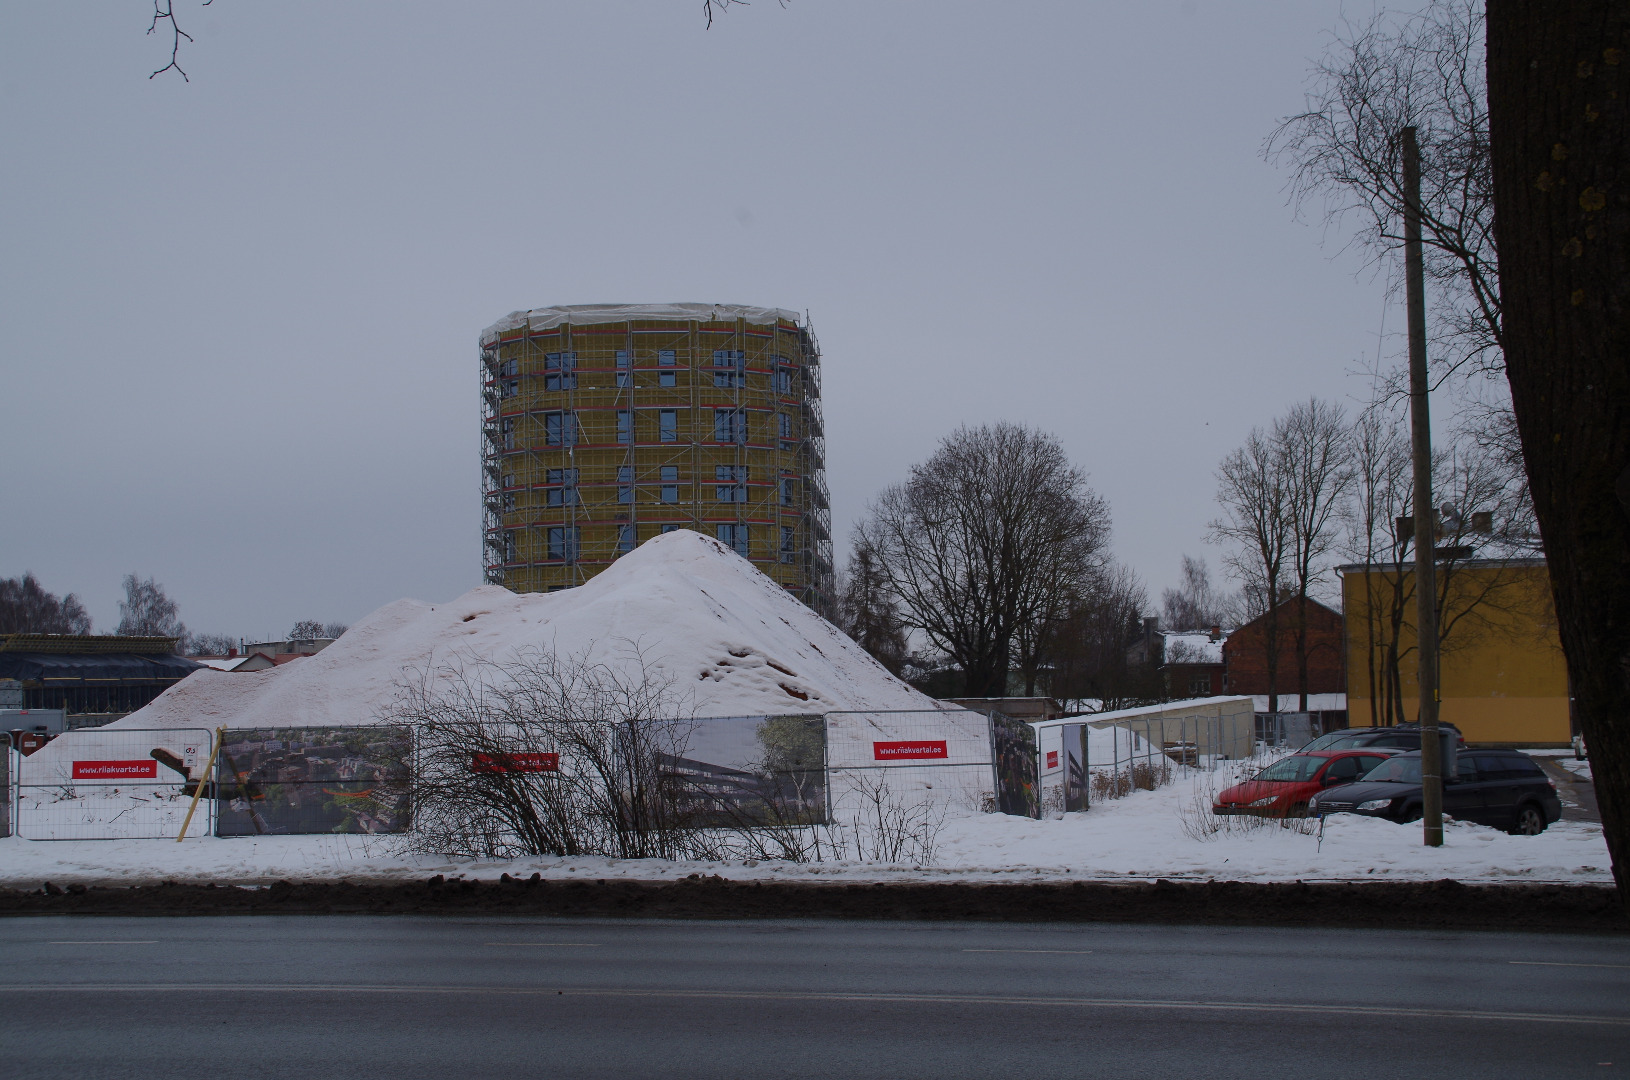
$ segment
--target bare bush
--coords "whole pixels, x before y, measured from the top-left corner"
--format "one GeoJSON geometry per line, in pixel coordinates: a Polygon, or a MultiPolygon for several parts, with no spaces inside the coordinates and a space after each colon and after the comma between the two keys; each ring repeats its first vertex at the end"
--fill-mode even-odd
{"type": "Polygon", "coordinates": [[[1091,794],[1093,799],[1114,799],[1124,797],[1136,790],[1152,791],[1169,783],[1172,778],[1171,762],[1163,758],[1159,761],[1138,762],[1110,770],[1094,770],[1091,774],[1091,794]]]}
{"type": "Polygon", "coordinates": [[[546,650],[526,650],[505,661],[456,661],[411,672],[381,722],[414,727],[419,741],[408,793],[415,824],[409,843],[420,850],[485,857],[533,855],[605,855],[626,858],[691,856],[696,833],[675,761],[683,756],[693,722],[672,687],[633,646],[624,666],[590,662],[587,653],[565,657],[546,650]]]}
{"type": "Polygon", "coordinates": [[[891,787],[886,769],[847,774],[848,791],[844,803],[856,805],[848,830],[834,834],[843,841],[843,855],[847,856],[851,848],[857,860],[887,863],[909,863],[916,866],[931,866],[935,860],[937,840],[946,818],[946,807],[925,798],[911,800],[891,787]]]}

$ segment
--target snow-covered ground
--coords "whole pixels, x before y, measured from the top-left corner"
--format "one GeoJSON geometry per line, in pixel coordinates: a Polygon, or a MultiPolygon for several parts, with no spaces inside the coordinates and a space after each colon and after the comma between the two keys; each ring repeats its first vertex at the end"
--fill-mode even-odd
{"type": "Polygon", "coordinates": [[[592,858],[477,861],[408,854],[389,836],[295,836],[219,839],[34,842],[12,838],[0,840],[0,886],[38,888],[45,879],[58,884],[139,883],[169,880],[262,884],[280,879],[414,880],[437,874],[483,878],[539,872],[546,878],[671,879],[699,872],[737,879],[889,881],[1202,880],[1286,881],[1456,879],[1467,882],[1610,882],[1609,858],[1599,826],[1559,821],[1537,837],[1518,837],[1471,824],[1448,823],[1442,849],[1423,848],[1418,828],[1347,816],[1329,818],[1323,837],[1273,826],[1197,840],[1184,829],[1217,781],[1202,774],[1178,780],[1163,788],[1097,804],[1087,812],[1037,820],[951,809],[938,838],[937,858],[929,868],[848,863],[700,863],[592,858]]]}

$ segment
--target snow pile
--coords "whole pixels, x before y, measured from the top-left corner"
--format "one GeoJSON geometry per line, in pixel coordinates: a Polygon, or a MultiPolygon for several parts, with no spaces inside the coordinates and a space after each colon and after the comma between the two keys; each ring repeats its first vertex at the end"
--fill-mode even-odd
{"type": "Polygon", "coordinates": [[[602,662],[632,674],[642,660],[652,674],[673,679],[674,689],[702,717],[820,713],[838,710],[934,710],[947,708],[892,675],[856,644],[723,544],[685,529],[653,537],[582,586],[554,593],[518,595],[498,586],[480,586],[447,604],[400,600],[376,610],[323,651],[276,668],[252,673],[198,671],[110,728],[350,726],[374,722],[407,672],[462,658],[509,659],[520,649],[535,648],[602,662]]]}

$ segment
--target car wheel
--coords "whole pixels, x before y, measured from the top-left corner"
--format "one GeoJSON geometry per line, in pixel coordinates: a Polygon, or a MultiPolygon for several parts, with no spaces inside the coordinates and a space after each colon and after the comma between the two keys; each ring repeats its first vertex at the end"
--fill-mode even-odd
{"type": "Polygon", "coordinates": [[[1421,806],[1413,805],[1406,808],[1399,817],[1399,822],[1407,824],[1420,821],[1423,815],[1421,806]]]}
{"type": "Polygon", "coordinates": [[[1547,826],[1545,815],[1539,807],[1531,803],[1526,803],[1518,808],[1514,825],[1510,831],[1515,835],[1536,835],[1544,831],[1547,826]]]}

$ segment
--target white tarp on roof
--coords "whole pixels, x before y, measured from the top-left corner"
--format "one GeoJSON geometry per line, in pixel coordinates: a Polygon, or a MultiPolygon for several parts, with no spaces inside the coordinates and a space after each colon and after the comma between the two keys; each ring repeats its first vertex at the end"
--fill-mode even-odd
{"type": "Polygon", "coordinates": [[[536,331],[552,329],[563,324],[586,325],[623,322],[633,320],[712,321],[742,319],[753,324],[770,325],[779,321],[800,322],[800,313],[786,309],[726,304],[686,303],[661,304],[602,304],[554,306],[513,312],[486,328],[481,335],[483,345],[505,332],[523,327],[536,331]]]}

